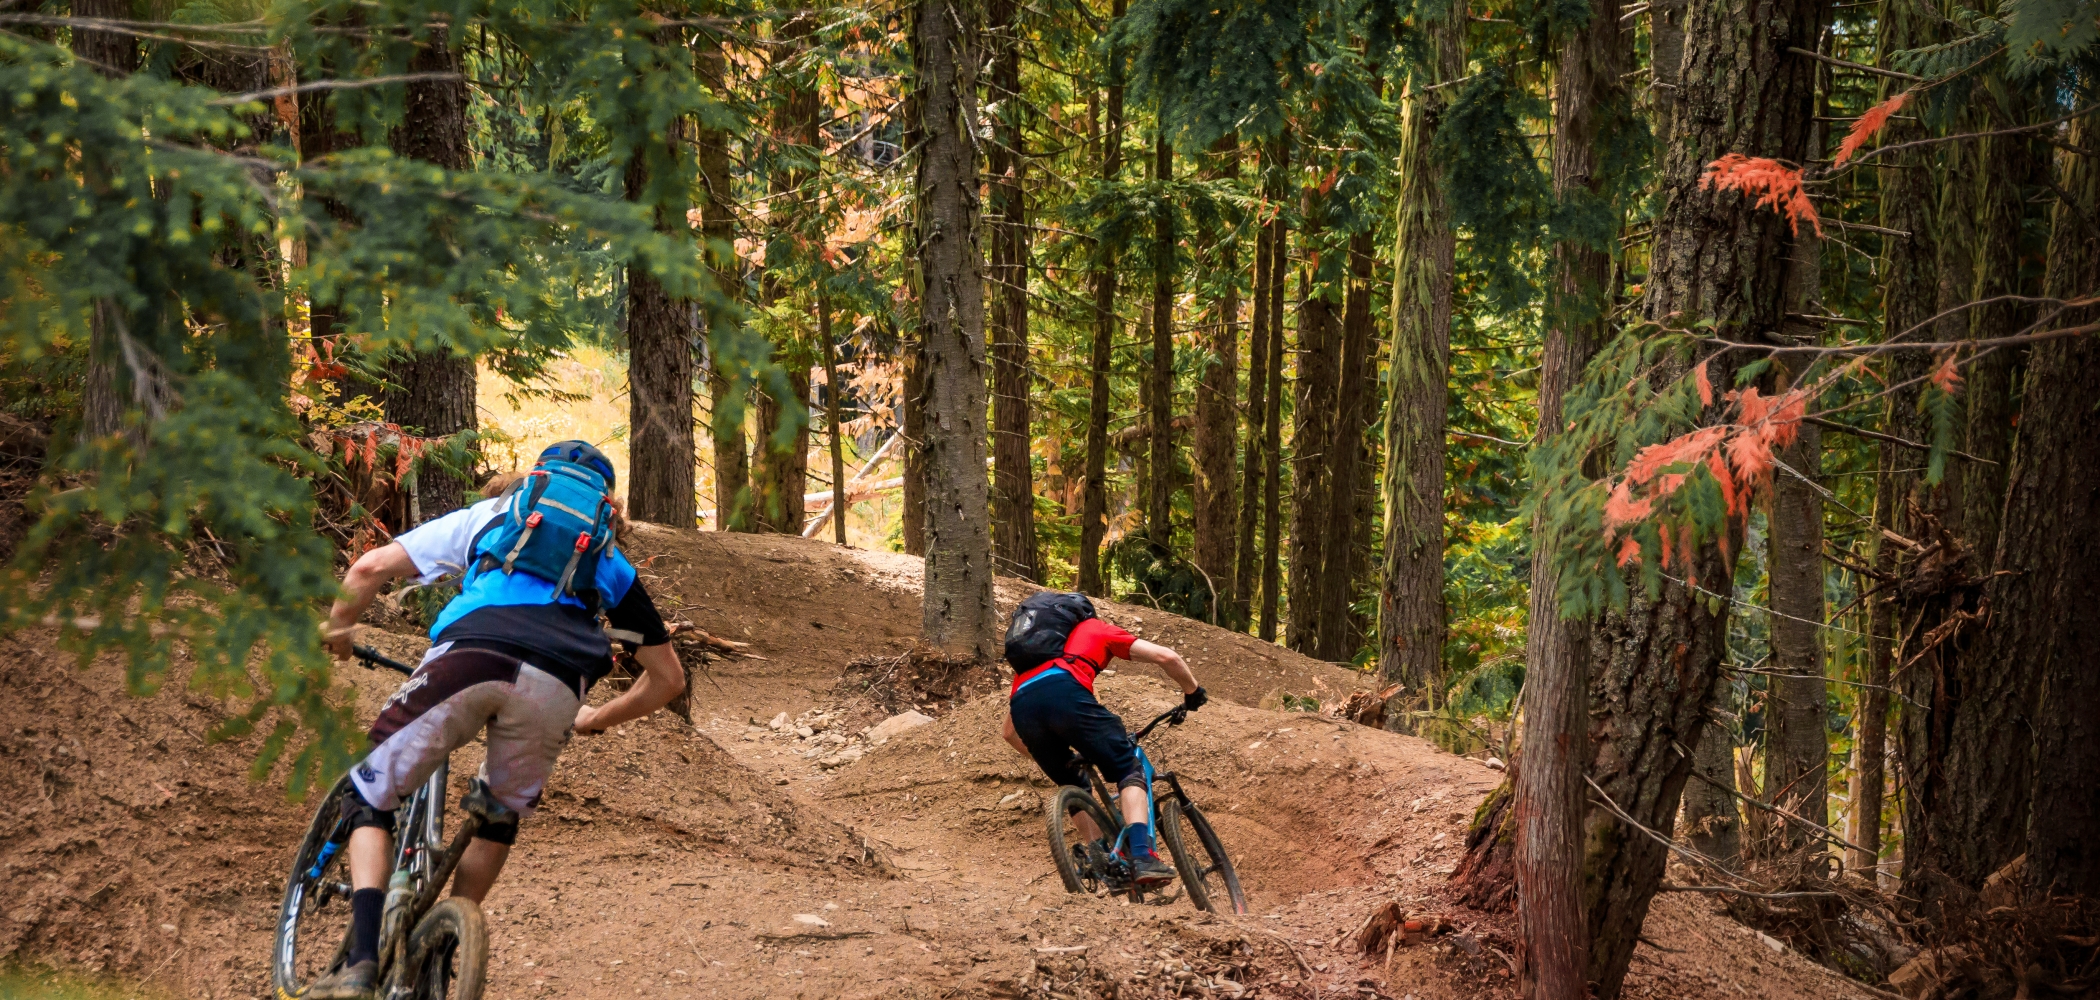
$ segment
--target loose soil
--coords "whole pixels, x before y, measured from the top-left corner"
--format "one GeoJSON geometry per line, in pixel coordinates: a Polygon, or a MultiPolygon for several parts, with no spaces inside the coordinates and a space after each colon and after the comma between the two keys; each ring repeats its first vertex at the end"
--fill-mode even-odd
{"type": "MultiPolygon", "coordinates": [[[[1105,618],[1183,651],[1216,700],[1147,744],[1159,767],[1176,770],[1235,856],[1252,906],[1246,917],[1202,915],[1178,898],[1151,904],[1063,893],[1044,844],[1043,779],[998,739],[1004,684],[987,676],[976,690],[917,702],[934,721],[875,746],[859,734],[874,717],[871,665],[904,661],[918,630],[918,561],[791,538],[644,530],[633,547],[666,614],[751,649],[695,667],[690,724],[669,712],[571,745],[487,908],[493,939],[491,997],[975,997],[1124,1000],[1160,996],[1442,999],[1510,996],[1509,915],[1474,913],[1449,903],[1445,885],[1472,810],[1501,774],[1421,741],[1320,717],[1254,707],[1282,691],[1330,701],[1363,685],[1357,674],[1238,635],[1148,609],[1103,603],[1105,618]],[[1395,900],[1407,913],[1441,915],[1455,932],[1367,957],[1345,940],[1374,911],[1395,900]],[[779,714],[816,725],[770,727],[779,714]]],[[[268,997],[265,959],[284,869],[312,807],[287,802],[278,780],[249,778],[258,741],[206,742],[227,707],[174,681],[153,697],[129,698],[114,662],[77,670],[46,629],[0,638],[0,903],[0,959],[88,971],[190,997],[268,997]]],[[[1656,902],[1627,989],[1633,997],[1864,997],[1872,995],[1720,916],[1713,901],[1665,895],[1656,902]]],[[[1176,694],[1154,675],[1124,671],[1101,678],[1100,697],[1134,724],[1173,705],[1176,694]]],[[[371,719],[395,680],[351,668],[360,719],[371,719]]],[[[369,637],[397,657],[418,655],[425,641],[403,630],[369,637]]],[[[480,749],[470,745],[456,756],[454,774],[472,774],[480,749]]],[[[1001,580],[1002,611],[1032,588],[1001,580]]]]}

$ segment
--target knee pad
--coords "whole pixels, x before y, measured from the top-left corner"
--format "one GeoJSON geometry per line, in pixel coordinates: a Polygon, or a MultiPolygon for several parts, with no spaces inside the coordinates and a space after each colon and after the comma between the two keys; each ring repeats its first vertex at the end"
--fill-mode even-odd
{"type": "Polygon", "coordinates": [[[1134,766],[1132,771],[1124,776],[1118,783],[1118,791],[1130,788],[1138,788],[1145,789],[1149,788],[1149,783],[1146,779],[1141,766],[1134,766]]]}
{"type": "Polygon", "coordinates": [[[519,824],[517,815],[513,812],[506,820],[485,822],[478,826],[472,838],[505,845],[514,845],[518,834],[519,824]]]}
{"type": "Polygon", "coordinates": [[[351,830],[368,827],[383,829],[391,835],[395,828],[395,820],[391,811],[380,810],[367,803],[355,785],[347,786],[340,800],[341,816],[351,830]]]}

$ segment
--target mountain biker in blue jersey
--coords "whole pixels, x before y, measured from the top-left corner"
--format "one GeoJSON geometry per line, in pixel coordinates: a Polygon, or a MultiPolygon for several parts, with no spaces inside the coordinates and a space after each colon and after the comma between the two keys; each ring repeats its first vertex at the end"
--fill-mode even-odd
{"type": "MultiPolygon", "coordinates": [[[[356,623],[385,584],[404,576],[426,585],[459,573],[465,582],[430,630],[433,645],[408,681],[387,701],[369,732],[371,750],[355,768],[340,807],[353,826],[347,852],[353,890],[351,943],[343,965],[311,986],[303,1000],[363,1000],[373,994],[385,884],[391,868],[393,809],[420,786],[451,753],[486,728],[486,760],[481,777],[493,798],[522,817],[529,816],[571,733],[592,734],[657,711],[685,688],[684,674],[661,617],[631,564],[613,542],[625,525],[609,459],[585,441],[564,441],[544,450],[534,468],[503,494],[430,521],[357,558],[345,576],[342,596],[332,607],[324,644],[338,658],[348,659],[356,623]],[[629,648],[645,673],[625,692],[598,708],[584,704],[588,688],[612,669],[611,641],[629,648]]],[[[452,892],[480,903],[501,871],[517,832],[516,822],[483,825],[457,865],[452,892]]]]}
{"type": "MultiPolygon", "coordinates": [[[[1157,855],[1150,820],[1150,779],[1121,718],[1100,704],[1092,691],[1096,676],[1116,657],[1157,665],[1183,690],[1187,709],[1200,708],[1209,698],[1182,657],[1172,648],[1143,640],[1095,616],[1091,601],[1082,595],[1046,592],[1032,596],[1017,607],[1007,638],[1007,656],[1017,669],[1002,738],[1016,750],[1032,758],[1056,785],[1085,788],[1089,785],[1083,767],[1089,763],[1117,782],[1117,801],[1126,827],[1116,851],[1130,865],[1138,885],[1159,885],[1176,879],[1176,870],[1157,855]],[[1034,657],[1021,655],[1031,641],[1051,643],[1034,657]]],[[[1071,814],[1075,827],[1089,842],[1104,838],[1091,816],[1082,811],[1071,814]]]]}

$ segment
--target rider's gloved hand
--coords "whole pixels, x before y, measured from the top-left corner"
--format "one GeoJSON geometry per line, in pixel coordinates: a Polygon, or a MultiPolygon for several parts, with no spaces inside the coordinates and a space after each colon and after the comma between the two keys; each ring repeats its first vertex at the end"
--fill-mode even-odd
{"type": "Polygon", "coordinates": [[[1182,707],[1187,710],[1192,711],[1199,709],[1207,703],[1209,697],[1205,688],[1200,686],[1192,692],[1186,693],[1182,707]]]}

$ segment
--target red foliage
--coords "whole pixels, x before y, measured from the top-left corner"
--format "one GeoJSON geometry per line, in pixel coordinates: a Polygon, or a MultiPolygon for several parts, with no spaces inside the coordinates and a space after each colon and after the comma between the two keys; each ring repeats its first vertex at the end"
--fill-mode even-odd
{"type": "Polygon", "coordinates": [[[1931,378],[1932,383],[1942,391],[1950,395],[1957,394],[1962,384],[1963,380],[1958,370],[1956,352],[1950,350],[1943,355],[1931,378]]]}
{"type": "Polygon", "coordinates": [[[1712,387],[1708,372],[1708,361],[1702,361],[1695,367],[1695,378],[1701,401],[1703,406],[1711,406],[1713,401],[1713,394],[1712,387]]]}
{"type": "Polygon", "coordinates": [[[1703,188],[1738,191],[1746,196],[1757,195],[1756,207],[1769,208],[1786,216],[1797,236],[1801,220],[1809,221],[1818,237],[1822,235],[1820,219],[1802,186],[1802,169],[1788,167],[1776,160],[1730,153],[1709,164],[1700,182],[1703,188]]]}
{"type": "MultiPolygon", "coordinates": [[[[1768,485],[1775,465],[1774,452],[1796,440],[1810,394],[1807,389],[1795,389],[1777,396],[1766,396],[1753,387],[1723,397],[1733,405],[1735,421],[1702,428],[1639,450],[1607,497],[1602,518],[1607,541],[1618,539],[1617,563],[1624,567],[1640,554],[1640,546],[1628,529],[1657,515],[1657,506],[1684,486],[1693,467],[1702,467],[1721,492],[1727,518],[1747,517],[1750,499],[1758,488],[1768,485]]],[[[1689,519],[1678,521],[1674,538],[1667,526],[1661,531],[1660,564],[1670,566],[1674,557],[1688,574],[1694,571],[1697,537],[1689,519]]],[[[1694,370],[1704,399],[1711,401],[1711,386],[1704,363],[1694,370]]]]}
{"type": "Polygon", "coordinates": [[[1886,101],[1871,108],[1856,121],[1840,145],[1833,167],[1844,166],[1860,148],[1885,126],[1892,116],[1903,108],[1911,95],[1911,91],[1902,91],[1886,101]]]}

